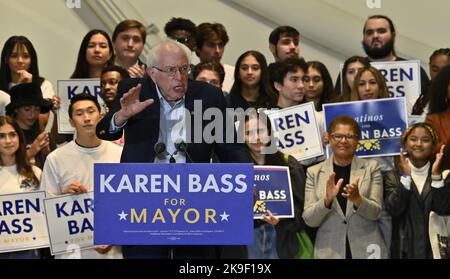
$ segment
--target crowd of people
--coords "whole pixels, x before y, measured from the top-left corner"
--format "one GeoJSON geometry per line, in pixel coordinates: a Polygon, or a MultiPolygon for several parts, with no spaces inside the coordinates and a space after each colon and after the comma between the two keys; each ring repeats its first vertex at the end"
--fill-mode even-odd
{"type": "MultiPolygon", "coordinates": [[[[146,162],[245,163],[285,166],[289,168],[293,191],[294,218],[280,218],[269,213],[260,220],[254,220],[254,244],[247,246],[97,246],[79,253],[80,258],[246,258],[256,259],[327,258],[350,259],[373,258],[433,258],[429,235],[429,216],[432,211],[440,215],[450,215],[450,117],[450,48],[435,50],[430,57],[430,80],[422,67],[420,73],[421,92],[416,101],[407,104],[409,116],[421,116],[423,120],[409,126],[402,134],[400,155],[367,159],[357,158],[356,153],[362,129],[352,117],[341,115],[332,120],[328,127],[324,127],[323,104],[390,98],[385,78],[370,62],[403,61],[395,52],[396,29],[391,19],[383,15],[369,16],[362,28],[362,44],[367,57],[353,56],[344,61],[342,71],[334,84],[326,65],[319,61],[306,61],[299,51],[300,33],[292,26],[279,26],[272,31],[268,40],[274,63],[257,50],[245,50],[237,59],[234,66],[220,62],[230,37],[221,23],[202,23],[197,25],[185,18],[172,18],[163,28],[168,38],[152,48],[146,62],[140,59],[146,39],[146,28],[137,20],[126,20],[118,23],[111,37],[104,30],[91,30],[83,37],[74,71],[70,78],[98,78],[105,107],[101,107],[96,97],[82,93],[71,98],[68,112],[62,112],[52,84],[39,73],[37,54],[30,40],[23,36],[11,36],[2,48],[0,73],[0,195],[40,190],[51,196],[84,193],[94,190],[93,163],[146,162]],[[300,161],[279,151],[268,155],[263,150],[275,139],[269,122],[262,122],[259,116],[265,109],[284,109],[309,102],[313,103],[323,145],[329,144],[333,154],[328,159],[325,155],[300,161]],[[194,111],[194,100],[202,100],[203,110],[218,108],[225,114],[226,108],[256,109],[256,115],[245,117],[243,143],[204,140],[192,144],[187,137],[193,133],[183,110],[194,111]],[[58,134],[56,113],[67,113],[76,132],[73,136],[58,134]],[[185,152],[177,152],[173,136],[174,132],[187,144],[185,152]],[[154,147],[158,143],[165,143],[167,155],[157,154],[154,147]]],[[[48,258],[48,251],[40,250],[0,253],[0,258],[48,258]]],[[[68,252],[56,258],[72,258],[68,252]]],[[[203,129],[212,121],[203,120],[203,129]]]]}

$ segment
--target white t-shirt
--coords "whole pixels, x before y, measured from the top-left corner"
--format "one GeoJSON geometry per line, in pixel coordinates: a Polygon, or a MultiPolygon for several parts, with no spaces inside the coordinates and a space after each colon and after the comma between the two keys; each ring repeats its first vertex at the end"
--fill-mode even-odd
{"type": "MultiPolygon", "coordinates": [[[[93,182],[94,184],[93,171],[94,163],[119,163],[122,151],[122,147],[107,141],[102,141],[98,147],[92,148],[86,148],[79,146],[74,140],[57,149],[48,155],[44,167],[41,180],[41,190],[45,190],[49,196],[61,195],[63,189],[75,180],[80,182],[87,187],[87,191],[93,191],[93,182]]],[[[114,246],[107,254],[101,254],[92,249],[81,250],[78,255],[83,259],[118,259],[123,258],[120,246],[114,246]]],[[[54,257],[59,259],[72,258],[78,258],[71,253],[67,253],[54,257]]]]}
{"type": "Polygon", "coordinates": [[[2,116],[6,115],[6,111],[5,108],[10,102],[10,95],[5,92],[0,90],[0,116],[2,116]]]}
{"type": "MultiPolygon", "coordinates": [[[[11,194],[18,193],[27,192],[39,189],[38,185],[30,185],[30,183],[24,179],[24,177],[20,175],[17,171],[17,165],[13,165],[11,166],[0,166],[0,194],[11,194]]],[[[40,180],[42,171],[36,166],[32,166],[32,169],[37,179],[40,180]]]]}

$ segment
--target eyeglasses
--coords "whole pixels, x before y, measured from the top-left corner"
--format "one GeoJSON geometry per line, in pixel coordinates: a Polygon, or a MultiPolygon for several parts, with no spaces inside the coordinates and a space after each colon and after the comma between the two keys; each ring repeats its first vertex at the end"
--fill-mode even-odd
{"type": "Polygon", "coordinates": [[[348,135],[342,134],[334,134],[334,133],[329,136],[331,136],[333,140],[337,141],[341,141],[345,138],[348,141],[356,140],[358,137],[357,135],[353,135],[347,134],[348,135]]]}
{"type": "Polygon", "coordinates": [[[190,73],[190,69],[191,70],[189,65],[183,65],[185,66],[177,67],[166,67],[164,70],[152,65],[152,69],[153,68],[168,75],[172,77],[176,75],[177,71],[179,71],[181,75],[188,74],[190,73]]]}

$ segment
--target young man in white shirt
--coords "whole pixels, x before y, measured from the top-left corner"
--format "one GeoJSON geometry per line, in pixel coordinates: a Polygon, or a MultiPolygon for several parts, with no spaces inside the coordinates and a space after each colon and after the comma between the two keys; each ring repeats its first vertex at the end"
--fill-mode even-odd
{"type": "MultiPolygon", "coordinates": [[[[52,196],[64,194],[79,194],[93,191],[93,171],[94,163],[119,163],[120,159],[122,148],[110,142],[101,140],[96,135],[96,126],[100,119],[100,107],[96,98],[88,94],[83,94],[75,95],[71,100],[69,111],[70,123],[76,130],[76,138],[62,147],[57,149],[48,156],[45,164],[42,176],[40,189],[46,191],[48,195],[52,196]]],[[[100,245],[92,249],[83,250],[79,252],[80,258],[122,258],[121,247],[115,246],[100,245]]],[[[59,258],[75,258],[70,252],[56,257],[59,258]]]]}

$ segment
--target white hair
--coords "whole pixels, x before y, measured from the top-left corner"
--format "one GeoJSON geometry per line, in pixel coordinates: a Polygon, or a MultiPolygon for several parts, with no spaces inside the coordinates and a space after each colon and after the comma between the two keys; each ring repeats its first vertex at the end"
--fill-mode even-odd
{"type": "Polygon", "coordinates": [[[151,49],[148,57],[147,62],[148,67],[157,66],[159,63],[160,53],[161,49],[168,48],[177,47],[183,51],[186,55],[187,60],[189,65],[191,64],[191,57],[192,53],[188,47],[183,44],[182,44],[177,41],[167,38],[159,43],[151,49]]]}

